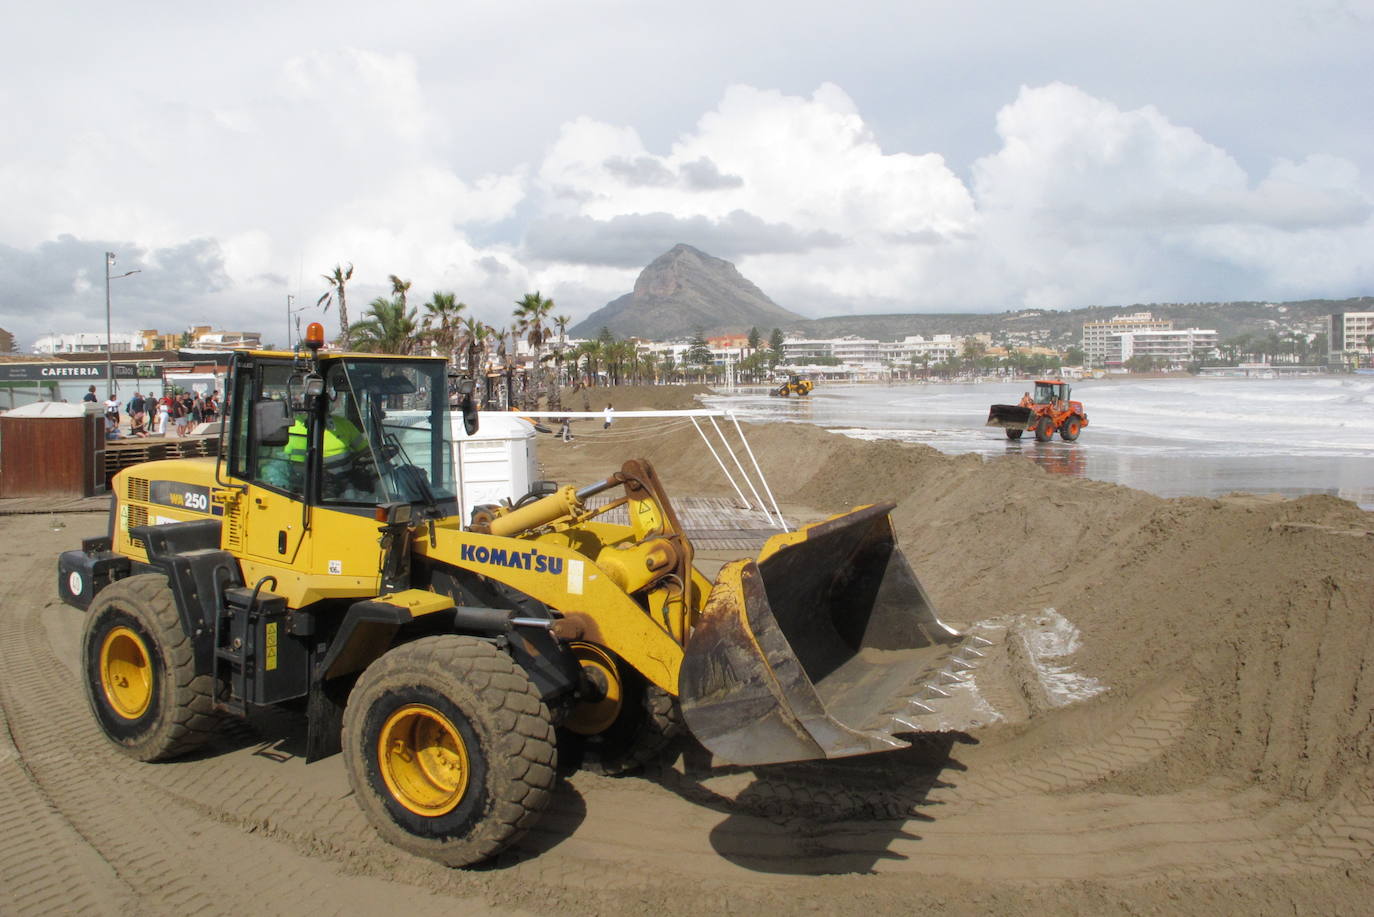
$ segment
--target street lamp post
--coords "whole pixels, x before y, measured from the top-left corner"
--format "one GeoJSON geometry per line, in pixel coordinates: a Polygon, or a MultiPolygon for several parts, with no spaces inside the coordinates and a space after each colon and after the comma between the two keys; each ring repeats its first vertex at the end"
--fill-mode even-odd
{"type": "Polygon", "coordinates": [[[107,350],[107,380],[109,397],[114,398],[116,387],[112,366],[112,354],[113,346],[111,328],[111,306],[110,283],[112,279],[119,279],[141,272],[137,269],[115,276],[111,277],[110,268],[114,264],[116,256],[114,252],[106,251],[105,256],[105,303],[107,334],[106,340],[107,350]]]}

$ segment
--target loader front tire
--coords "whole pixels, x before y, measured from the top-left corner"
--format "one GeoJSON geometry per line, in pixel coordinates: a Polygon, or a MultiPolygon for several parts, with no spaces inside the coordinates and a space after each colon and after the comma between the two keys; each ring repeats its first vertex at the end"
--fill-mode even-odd
{"type": "Polygon", "coordinates": [[[414,854],[452,866],[466,866],[490,858],[516,842],[537,822],[551,799],[556,773],[555,736],[550,713],[524,671],[505,653],[489,643],[467,636],[443,635],[418,640],[387,652],[364,672],[350,696],[343,720],[344,761],[352,788],[370,822],[385,840],[414,854]]]}
{"type": "Polygon", "coordinates": [[[1025,431],[1023,429],[1011,428],[1005,428],[1005,435],[1008,440],[1019,440],[1025,431]]]}
{"type": "Polygon", "coordinates": [[[197,748],[213,735],[221,721],[213,709],[213,676],[196,674],[192,643],[184,631],[167,579],[162,574],[144,574],[121,579],[102,590],[91,603],[83,635],[84,682],[88,702],[105,735],[123,753],[142,762],[178,757],[197,748]]]}
{"type": "Polygon", "coordinates": [[[1062,440],[1066,442],[1074,442],[1078,437],[1081,430],[1081,422],[1075,417],[1069,417],[1061,426],[1059,432],[1062,440]]]}
{"type": "Polygon", "coordinates": [[[1037,423],[1035,429],[1035,437],[1036,441],[1041,443],[1050,441],[1053,437],[1055,427],[1052,419],[1048,417],[1042,417],[1037,423]]]}
{"type": "Polygon", "coordinates": [[[681,714],[674,697],[650,682],[618,658],[620,705],[617,715],[604,730],[592,735],[574,735],[565,730],[564,739],[570,748],[576,748],[580,754],[580,769],[604,776],[616,776],[630,773],[659,758],[683,729],[681,714]]]}

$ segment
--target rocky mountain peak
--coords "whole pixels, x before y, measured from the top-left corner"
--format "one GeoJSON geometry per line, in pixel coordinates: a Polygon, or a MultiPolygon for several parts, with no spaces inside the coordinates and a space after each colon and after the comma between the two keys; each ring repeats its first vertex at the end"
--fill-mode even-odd
{"type": "Polygon", "coordinates": [[[569,330],[574,337],[593,337],[605,326],[619,337],[642,337],[664,340],[689,336],[699,328],[708,335],[746,331],[753,326],[765,331],[802,317],[779,306],[737,270],[733,264],[681,242],[649,264],[636,279],[633,291],[615,300],[569,330]]]}

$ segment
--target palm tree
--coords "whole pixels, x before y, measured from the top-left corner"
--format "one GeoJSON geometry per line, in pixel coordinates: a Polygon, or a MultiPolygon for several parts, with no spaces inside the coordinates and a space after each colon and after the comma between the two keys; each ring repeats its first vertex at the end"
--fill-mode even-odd
{"type": "Polygon", "coordinates": [[[555,366],[551,388],[549,394],[549,407],[552,411],[561,409],[561,391],[563,367],[563,357],[566,344],[566,328],[570,321],[569,316],[561,315],[554,318],[554,323],[558,332],[558,338],[553,350],[553,358],[555,366]]]}
{"type": "Polygon", "coordinates": [[[516,322],[514,329],[517,335],[523,334],[534,352],[535,382],[536,399],[540,389],[541,363],[543,345],[547,338],[549,330],[545,324],[554,305],[553,300],[543,298],[539,291],[523,295],[521,300],[516,301],[514,315],[516,322]]]}
{"type": "Polygon", "coordinates": [[[460,333],[460,314],[467,308],[466,304],[456,300],[456,295],[452,292],[436,291],[429,302],[425,304],[424,329],[440,352],[451,362],[456,362],[456,354],[460,333]]]}
{"type": "Polygon", "coordinates": [[[484,372],[485,362],[486,342],[491,330],[484,322],[474,316],[470,316],[459,321],[459,335],[466,362],[466,370],[475,377],[484,372]]]}
{"type": "Polygon", "coordinates": [[[407,309],[400,298],[378,297],[371,302],[366,318],[352,327],[350,345],[361,351],[395,354],[410,354],[414,345],[417,328],[415,308],[407,309]]]}
{"type": "Polygon", "coordinates": [[[336,265],[332,272],[321,276],[330,284],[330,288],[317,300],[317,306],[322,306],[326,312],[333,300],[333,295],[337,292],[339,308],[340,332],[339,339],[343,346],[347,347],[349,343],[349,325],[347,312],[345,287],[354,270],[353,266],[350,262],[345,269],[342,265],[336,265]]]}
{"type": "Polygon", "coordinates": [[[598,384],[598,374],[603,353],[602,344],[596,340],[588,340],[577,346],[574,351],[574,364],[581,364],[587,380],[587,384],[594,386],[598,384]]]}
{"type": "Polygon", "coordinates": [[[411,281],[404,281],[394,274],[390,274],[389,279],[392,284],[393,295],[397,297],[403,309],[406,305],[408,291],[412,285],[411,281]]]}

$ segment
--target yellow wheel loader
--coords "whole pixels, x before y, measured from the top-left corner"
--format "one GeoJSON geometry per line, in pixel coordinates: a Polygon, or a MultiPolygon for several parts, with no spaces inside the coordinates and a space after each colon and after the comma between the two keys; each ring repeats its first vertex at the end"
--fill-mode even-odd
{"type": "Polygon", "coordinates": [[[306,761],[341,752],[357,800],[381,835],[406,850],[455,866],[480,862],[514,843],[546,809],[559,772],[580,766],[617,774],[653,759],[684,729],[723,762],[744,765],[848,756],[907,746],[902,733],[964,728],[976,721],[948,690],[978,661],[980,640],[943,626],[895,543],[886,505],[864,507],[771,539],[757,556],[726,564],[713,583],[693,566],[693,549],[652,466],[638,460],[587,486],[548,486],[519,500],[458,515],[450,422],[477,426],[470,382],[451,379],[442,359],[320,352],[323,330],[313,326],[301,351],[235,353],[220,456],[138,464],[115,476],[109,532],[59,557],[59,591],[65,602],[87,611],[82,666],[89,705],[106,736],[121,751],[144,762],[173,758],[199,747],[227,720],[248,719],[268,707],[304,713],[306,761]],[[628,525],[604,521],[607,510],[627,509],[628,525]],[[613,491],[609,504],[589,509],[591,497],[613,491]]]}
{"type": "Polygon", "coordinates": [[[788,379],[777,387],[769,391],[769,395],[785,397],[794,394],[801,396],[809,395],[814,387],[814,383],[808,378],[793,374],[789,374],[788,379]]]}

